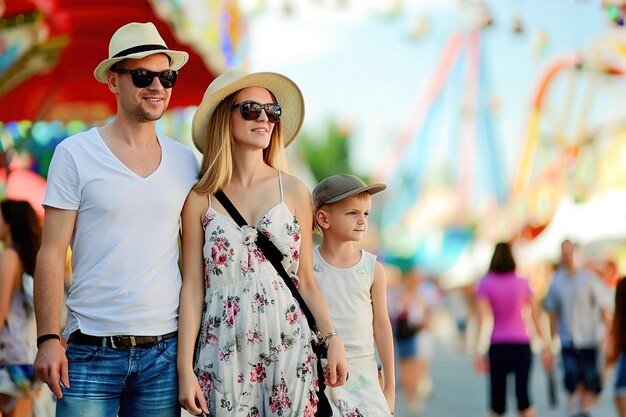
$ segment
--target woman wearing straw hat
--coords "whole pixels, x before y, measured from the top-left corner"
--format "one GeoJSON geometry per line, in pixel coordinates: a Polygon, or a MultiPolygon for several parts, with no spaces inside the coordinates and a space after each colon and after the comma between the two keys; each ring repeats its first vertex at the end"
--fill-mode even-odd
{"type": "Polygon", "coordinates": [[[302,124],[304,112],[303,98],[297,85],[285,76],[274,73],[250,73],[234,70],[223,74],[211,83],[193,119],[192,134],[195,145],[202,154],[201,177],[188,197],[183,210],[183,287],[181,293],[178,363],[179,375],[179,398],[183,406],[193,414],[208,413],[213,416],[312,416],[317,406],[315,359],[311,345],[312,334],[298,303],[282,278],[257,244],[257,234],[267,235],[282,253],[282,266],[291,279],[298,282],[299,292],[311,311],[320,332],[328,346],[327,386],[341,386],[345,381],[347,370],[344,346],[334,329],[312,273],[312,209],[309,191],[301,181],[285,173],[284,146],[294,139],[302,124]],[[248,225],[238,225],[214,194],[220,189],[227,195],[248,225]]]}
{"type": "Polygon", "coordinates": [[[65,139],[57,146],[48,172],[42,245],[38,255],[35,283],[35,306],[38,331],[35,371],[57,397],[57,415],[65,417],[83,416],[118,417],[136,416],[171,417],[180,415],[176,366],[178,305],[181,277],[178,265],[178,238],[180,213],[186,197],[197,178],[198,162],[191,150],[156,131],[156,122],[166,110],[178,72],[188,59],[187,52],[168,49],[153,23],[128,23],[114,32],[109,45],[109,58],[102,61],[94,71],[94,77],[116,95],[118,112],[112,122],[65,139]],[[68,341],[66,350],[60,339],[60,321],[66,252],[72,243],[72,284],[67,294],[68,324],[62,336],[68,341]]]}

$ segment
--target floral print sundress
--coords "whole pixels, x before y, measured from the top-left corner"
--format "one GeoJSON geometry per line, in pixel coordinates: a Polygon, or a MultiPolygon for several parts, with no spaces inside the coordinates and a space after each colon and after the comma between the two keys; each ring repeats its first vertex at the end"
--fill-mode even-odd
{"type": "Polygon", "coordinates": [[[203,313],[196,354],[195,370],[212,416],[246,417],[265,416],[313,416],[316,410],[317,396],[315,357],[311,347],[311,332],[297,302],[274,268],[255,243],[257,233],[265,233],[285,255],[282,264],[296,284],[301,234],[298,221],[283,200],[282,176],[278,173],[281,201],[264,215],[255,228],[251,226],[240,227],[229,217],[214,210],[209,199],[209,206],[203,222],[205,243],[203,247],[206,290],[203,313]]]}

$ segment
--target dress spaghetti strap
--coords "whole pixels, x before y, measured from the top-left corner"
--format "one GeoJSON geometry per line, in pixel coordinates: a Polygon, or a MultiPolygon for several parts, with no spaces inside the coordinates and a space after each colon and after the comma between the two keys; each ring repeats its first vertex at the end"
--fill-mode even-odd
{"type": "Polygon", "coordinates": [[[282,177],[282,173],[279,169],[278,173],[279,181],[280,192],[281,204],[284,200],[283,191],[282,177]]]}
{"type": "Polygon", "coordinates": [[[212,202],[211,195],[209,192],[208,197],[208,204],[211,209],[212,206],[212,202]]]}

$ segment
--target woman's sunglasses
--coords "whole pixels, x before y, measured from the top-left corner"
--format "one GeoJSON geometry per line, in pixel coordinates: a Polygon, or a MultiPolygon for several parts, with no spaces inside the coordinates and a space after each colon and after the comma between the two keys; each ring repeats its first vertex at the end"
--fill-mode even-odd
{"type": "Polygon", "coordinates": [[[279,104],[273,103],[262,104],[252,101],[246,101],[236,104],[234,104],[232,108],[234,109],[238,107],[242,118],[249,121],[257,120],[260,115],[262,110],[264,110],[268,118],[271,123],[279,123],[282,112],[282,109],[279,104]]]}
{"type": "Polygon", "coordinates": [[[178,71],[169,69],[158,72],[140,69],[127,70],[125,69],[112,69],[111,71],[121,74],[131,74],[133,85],[138,88],[145,88],[152,84],[155,77],[157,76],[163,88],[168,89],[173,87],[176,82],[178,71]]]}

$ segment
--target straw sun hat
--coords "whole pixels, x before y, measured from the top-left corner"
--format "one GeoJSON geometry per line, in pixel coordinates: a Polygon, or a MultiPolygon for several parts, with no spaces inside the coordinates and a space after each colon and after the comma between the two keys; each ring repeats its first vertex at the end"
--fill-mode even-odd
{"type": "Polygon", "coordinates": [[[292,80],[280,74],[271,72],[263,72],[251,73],[240,70],[230,70],[215,78],[206,91],[202,101],[193,117],[192,126],[192,136],[194,144],[202,154],[205,150],[208,137],[208,127],[214,112],[219,103],[231,94],[247,87],[263,87],[270,91],[276,98],[282,109],[282,113],[280,121],[283,131],[283,138],[285,147],[294,139],[302,126],[304,115],[304,101],[300,89],[292,80]]]}
{"type": "Polygon", "coordinates": [[[112,35],[109,45],[109,58],[104,60],[98,65],[94,71],[94,75],[97,80],[102,83],[107,83],[107,71],[116,63],[125,59],[140,59],[153,54],[162,53],[166,54],[170,59],[170,69],[177,70],[181,68],[187,61],[189,57],[188,52],[170,50],[158,32],[153,23],[140,23],[132,22],[121,27],[112,35]]]}

